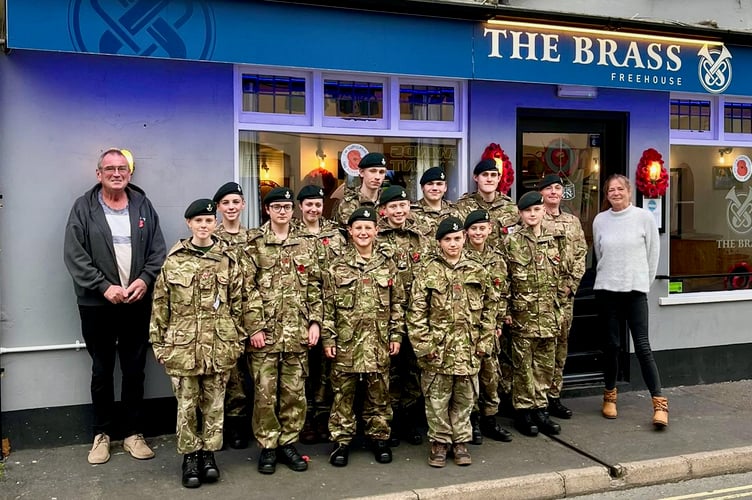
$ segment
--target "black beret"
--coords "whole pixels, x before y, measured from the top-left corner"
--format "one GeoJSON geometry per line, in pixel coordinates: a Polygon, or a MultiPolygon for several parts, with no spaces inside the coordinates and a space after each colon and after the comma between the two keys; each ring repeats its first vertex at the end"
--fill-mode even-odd
{"type": "Polygon", "coordinates": [[[376,223],[376,210],[371,207],[359,207],[352,213],[348,219],[347,225],[349,226],[358,221],[371,221],[376,223]]]}
{"type": "Polygon", "coordinates": [[[544,177],[537,185],[537,189],[540,190],[553,184],[559,184],[563,186],[563,182],[561,178],[556,174],[549,174],[544,177]]]}
{"type": "Polygon", "coordinates": [[[440,222],[437,229],[436,236],[436,240],[440,240],[446,235],[454,232],[458,232],[463,230],[463,224],[462,220],[456,217],[450,216],[440,222]]]}
{"type": "Polygon", "coordinates": [[[431,167],[423,173],[420,179],[420,185],[422,186],[429,182],[434,181],[446,181],[446,176],[443,169],[440,167],[431,167]]]}
{"type": "Polygon", "coordinates": [[[233,182],[228,182],[221,186],[214,195],[213,200],[215,203],[219,203],[224,196],[231,194],[235,194],[243,196],[242,188],[239,183],[233,182]]]}
{"type": "Polygon", "coordinates": [[[379,153],[368,153],[361,159],[359,163],[358,168],[363,169],[373,167],[386,167],[386,160],[383,154],[379,153]]]}
{"type": "Polygon", "coordinates": [[[409,201],[409,199],[405,190],[402,186],[397,185],[393,185],[388,187],[382,191],[379,200],[379,205],[384,205],[392,201],[400,201],[404,200],[409,201]]]}
{"type": "Polygon", "coordinates": [[[498,168],[495,160],[491,159],[487,159],[479,162],[475,167],[473,171],[473,175],[478,175],[483,172],[490,171],[494,171],[498,172],[498,168]]]}
{"type": "Polygon", "coordinates": [[[517,205],[519,210],[523,210],[532,206],[537,205],[543,205],[543,196],[540,192],[534,191],[529,191],[521,196],[518,201],[517,205]]]}
{"type": "Polygon", "coordinates": [[[271,203],[279,201],[293,201],[293,195],[290,189],[285,187],[277,187],[269,191],[264,198],[263,203],[264,205],[268,205],[271,203]]]}
{"type": "Polygon", "coordinates": [[[324,199],[324,193],[323,189],[319,186],[315,185],[305,185],[299,192],[297,196],[297,201],[302,201],[306,199],[324,199]]]}
{"type": "Polygon", "coordinates": [[[199,199],[192,202],[185,211],[184,216],[187,220],[197,216],[204,215],[216,215],[216,204],[213,200],[207,199],[199,199]]]}
{"type": "Polygon", "coordinates": [[[490,218],[489,213],[485,210],[473,210],[466,218],[464,224],[464,229],[467,229],[474,224],[480,222],[490,222],[490,218]]]}

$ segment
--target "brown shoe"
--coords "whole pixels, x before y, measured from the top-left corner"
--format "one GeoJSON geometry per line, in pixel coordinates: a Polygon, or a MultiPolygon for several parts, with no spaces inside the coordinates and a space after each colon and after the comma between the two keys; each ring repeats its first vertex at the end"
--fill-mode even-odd
{"type": "Polygon", "coordinates": [[[428,462],[430,466],[435,467],[444,467],[446,464],[446,458],[448,449],[448,445],[445,443],[436,442],[432,442],[428,462]]]}
{"type": "Polygon", "coordinates": [[[616,388],[604,391],[603,400],[602,413],[605,418],[611,419],[615,419],[617,416],[617,409],[616,405],[617,399],[617,390],[616,388]]]}
{"type": "Polygon", "coordinates": [[[668,426],[668,403],[667,398],[658,396],[660,397],[652,397],[653,407],[654,408],[653,423],[654,427],[658,430],[663,429],[668,426]]]}
{"type": "Polygon", "coordinates": [[[88,455],[88,462],[91,464],[103,464],[109,461],[110,457],[110,440],[109,436],[103,433],[99,433],[94,439],[93,445],[88,455]]]}
{"type": "Polygon", "coordinates": [[[463,466],[467,466],[472,464],[471,456],[469,452],[465,443],[454,443],[453,446],[454,461],[456,465],[463,466]]]}
{"type": "Polygon", "coordinates": [[[147,444],[143,435],[141,434],[134,434],[124,439],[123,444],[124,450],[129,453],[132,457],[140,460],[144,460],[154,458],[155,454],[147,444]]]}

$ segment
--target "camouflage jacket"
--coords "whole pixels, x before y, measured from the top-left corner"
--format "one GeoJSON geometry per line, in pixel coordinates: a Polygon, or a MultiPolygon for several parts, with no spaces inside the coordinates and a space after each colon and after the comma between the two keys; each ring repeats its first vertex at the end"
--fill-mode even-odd
{"type": "Polygon", "coordinates": [[[367,206],[375,208],[378,200],[373,200],[363,197],[360,191],[360,184],[357,186],[345,188],[343,197],[336,205],[333,209],[333,219],[342,228],[346,228],[349,217],[358,208],[362,206],[367,206]]]}
{"type": "Polygon", "coordinates": [[[322,218],[320,221],[320,233],[310,233],[302,221],[294,219],[296,230],[301,236],[315,241],[317,246],[317,251],[319,262],[319,269],[323,271],[327,271],[331,263],[334,258],[342,254],[347,243],[347,241],[338,227],[334,222],[322,218]]]}
{"type": "Polygon", "coordinates": [[[243,349],[243,342],[247,335],[242,325],[245,317],[249,320],[255,314],[260,314],[260,303],[243,305],[242,294],[242,279],[239,266],[233,255],[216,240],[215,246],[205,253],[197,249],[190,243],[190,238],[177,242],[170,251],[157,279],[154,291],[150,331],[150,340],[157,358],[164,362],[166,372],[172,376],[192,376],[226,371],[234,367],[243,349]]]}
{"type": "Polygon", "coordinates": [[[401,342],[406,331],[403,305],[405,301],[403,284],[391,255],[388,251],[376,250],[369,260],[361,258],[353,246],[349,246],[343,255],[334,260],[325,278],[323,343],[325,347],[336,346],[336,357],[333,362],[338,369],[346,372],[359,373],[388,371],[390,362],[389,342],[401,342]]]}
{"type": "Polygon", "coordinates": [[[554,337],[559,331],[559,307],[562,296],[562,247],[564,243],[563,235],[555,235],[544,225],[540,236],[536,237],[529,227],[522,226],[503,241],[503,251],[507,262],[510,292],[507,298],[507,310],[512,319],[511,331],[513,335],[534,338],[543,338],[554,337]]]}
{"type": "Polygon", "coordinates": [[[459,262],[452,267],[442,256],[433,255],[425,260],[415,272],[407,315],[408,334],[421,369],[444,374],[473,375],[478,373],[481,360],[475,353],[480,350],[488,355],[492,352],[495,326],[493,299],[488,290],[488,273],[480,263],[463,254],[459,262]],[[426,358],[430,353],[437,355],[432,361],[426,358]]]}
{"type": "Polygon", "coordinates": [[[414,219],[408,218],[402,228],[394,228],[389,225],[387,219],[384,217],[379,219],[376,245],[389,249],[393,254],[398,270],[403,281],[408,295],[412,278],[413,269],[430,250],[427,239],[421,234],[414,219]]]}
{"type": "Polygon", "coordinates": [[[507,303],[506,301],[509,291],[507,264],[503,254],[501,250],[492,246],[486,245],[483,252],[479,252],[472,248],[472,246],[466,241],[465,250],[467,257],[476,260],[481,263],[488,273],[489,277],[489,293],[495,302],[496,310],[495,316],[496,320],[495,326],[498,328],[503,328],[505,318],[507,313],[506,307],[507,303]]]}
{"type": "Polygon", "coordinates": [[[487,241],[487,244],[498,247],[503,236],[515,230],[515,226],[519,220],[519,213],[516,205],[511,198],[501,193],[497,193],[495,199],[490,203],[484,201],[479,192],[469,194],[465,194],[456,202],[455,207],[459,217],[464,221],[467,216],[474,210],[486,210],[494,222],[492,232],[487,241]]]}
{"type": "Polygon", "coordinates": [[[246,243],[248,230],[245,228],[241,227],[238,233],[229,233],[222,224],[219,224],[213,234],[226,246],[233,249],[240,248],[246,243]]]}
{"type": "Polygon", "coordinates": [[[451,216],[456,216],[457,214],[454,204],[442,199],[441,210],[437,211],[429,207],[423,198],[416,203],[411,205],[410,213],[416,221],[419,230],[428,240],[435,240],[435,236],[438,225],[445,218],[451,216]]]}
{"type": "Polygon", "coordinates": [[[570,287],[573,296],[576,292],[586,269],[586,257],[588,248],[585,236],[579,219],[574,215],[561,211],[557,217],[546,212],[544,216],[544,224],[549,224],[553,227],[552,231],[556,234],[564,234],[565,242],[564,248],[566,251],[562,258],[562,272],[563,276],[562,281],[562,287],[570,287]]]}
{"type": "MultiPolygon", "coordinates": [[[[302,236],[292,225],[287,240],[278,241],[268,221],[259,228],[249,231],[248,242],[243,251],[242,259],[247,293],[257,290],[263,305],[263,316],[258,323],[246,326],[250,336],[262,330],[265,332],[266,344],[260,351],[265,352],[305,352],[308,348],[308,327],[315,322],[321,325],[323,313],[322,306],[321,278],[315,240],[302,236]]],[[[248,343],[248,350],[254,350],[248,343]]]]}

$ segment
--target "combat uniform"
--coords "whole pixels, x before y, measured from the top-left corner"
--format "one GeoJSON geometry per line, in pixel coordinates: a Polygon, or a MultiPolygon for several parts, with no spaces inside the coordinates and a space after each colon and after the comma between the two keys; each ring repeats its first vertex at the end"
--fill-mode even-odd
{"type": "Polygon", "coordinates": [[[313,323],[322,324],[321,276],[318,266],[315,241],[301,236],[292,225],[288,236],[284,241],[278,240],[268,221],[260,228],[249,231],[248,242],[243,253],[243,263],[247,290],[258,290],[263,304],[263,319],[247,329],[250,337],[262,330],[265,336],[265,346],[257,350],[248,344],[250,370],[254,381],[254,404],[252,420],[255,436],[261,447],[267,450],[290,445],[297,441],[305,420],[306,408],[304,385],[307,374],[308,328],[313,323]]]}
{"type": "MultiPolygon", "coordinates": [[[[513,366],[512,400],[518,419],[520,429],[531,423],[548,419],[544,412],[548,404],[547,395],[553,376],[556,336],[560,330],[559,297],[562,280],[562,251],[563,237],[552,234],[546,226],[542,226],[540,236],[536,237],[531,227],[522,226],[505,239],[503,249],[507,263],[510,292],[507,298],[507,310],[513,321],[510,328],[513,366]]],[[[529,435],[537,434],[537,428],[529,435]]]]}
{"type": "Polygon", "coordinates": [[[378,200],[369,199],[362,195],[360,185],[346,188],[344,190],[343,198],[339,201],[333,209],[333,220],[343,229],[347,227],[347,221],[354,211],[361,206],[375,208],[378,200]]]}
{"type": "Polygon", "coordinates": [[[440,221],[450,216],[456,216],[457,212],[454,205],[450,202],[442,199],[441,204],[441,209],[437,211],[427,205],[424,197],[416,203],[411,205],[410,214],[416,221],[418,230],[426,237],[432,239],[435,234],[437,228],[440,221]]]}
{"type": "Polygon", "coordinates": [[[193,246],[189,238],[177,243],[170,251],[158,277],[154,291],[150,338],[156,357],[163,363],[178,402],[177,429],[177,448],[179,453],[188,454],[199,450],[216,451],[222,447],[223,407],[227,380],[243,349],[243,341],[247,337],[242,323],[253,321],[260,313],[260,302],[243,303],[243,282],[240,269],[233,255],[221,248],[217,240],[212,248],[205,252],[193,246]],[[202,429],[198,428],[197,411],[199,407],[202,415],[202,429]]]}
{"type": "Polygon", "coordinates": [[[428,435],[432,442],[446,444],[471,442],[470,416],[478,391],[477,375],[482,362],[475,352],[490,353],[493,345],[495,304],[488,290],[488,274],[481,263],[468,258],[464,253],[456,265],[451,265],[440,255],[434,255],[425,260],[415,272],[407,316],[408,333],[421,369],[421,381],[429,430],[428,435]],[[428,355],[435,355],[434,359],[427,359],[428,355]]]}
{"type": "Polygon", "coordinates": [[[587,244],[579,219],[574,215],[560,211],[560,215],[545,214],[543,223],[549,225],[554,233],[563,234],[565,242],[563,248],[566,252],[562,256],[560,302],[560,328],[556,338],[556,345],[554,375],[549,394],[549,398],[560,398],[563,381],[563,371],[568,351],[568,338],[573,319],[574,297],[585,271],[586,264],[587,244]],[[570,288],[571,292],[566,296],[566,287],[570,288]]]}
{"type": "MultiPolygon", "coordinates": [[[[401,434],[414,444],[420,444],[422,439],[415,429],[421,414],[419,402],[421,397],[420,372],[410,340],[406,338],[402,342],[399,354],[391,358],[390,379],[391,402],[394,412],[393,428],[397,431],[393,434],[401,434]]],[[[389,225],[385,216],[378,221],[377,245],[388,248],[393,254],[401,280],[405,285],[406,300],[409,295],[414,278],[414,269],[428,253],[428,241],[421,233],[415,221],[408,217],[403,227],[395,228],[389,225]]]]}
{"type": "Polygon", "coordinates": [[[392,413],[389,395],[389,342],[402,343],[406,331],[403,305],[405,301],[403,284],[390,252],[384,249],[375,250],[370,259],[364,259],[351,245],[341,257],[334,259],[325,282],[324,321],[322,336],[324,347],[336,347],[336,356],[332,363],[331,382],[334,395],[329,425],[332,440],[339,444],[348,445],[355,435],[356,423],[353,406],[357,383],[362,380],[366,383],[365,397],[362,415],[365,427],[365,435],[373,440],[385,440],[389,438],[392,413]]]}
{"type": "Polygon", "coordinates": [[[479,192],[469,194],[465,193],[455,204],[455,209],[459,218],[463,220],[474,210],[484,210],[488,212],[492,221],[492,231],[488,238],[486,244],[493,246],[499,247],[503,236],[513,231],[519,220],[519,213],[517,207],[511,198],[501,193],[497,192],[493,201],[489,203],[484,200],[479,192]]]}

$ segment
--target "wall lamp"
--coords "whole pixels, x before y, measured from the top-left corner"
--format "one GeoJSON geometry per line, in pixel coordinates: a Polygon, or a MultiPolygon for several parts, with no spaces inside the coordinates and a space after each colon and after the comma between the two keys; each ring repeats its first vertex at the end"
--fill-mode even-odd
{"type": "Polygon", "coordinates": [[[725,155],[733,152],[733,148],[731,147],[724,147],[726,148],[721,148],[717,151],[719,151],[719,161],[722,165],[725,161],[725,155]]]}

